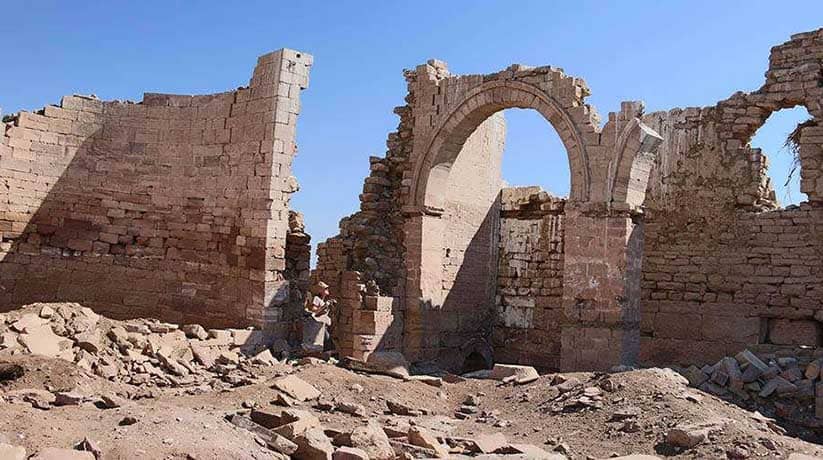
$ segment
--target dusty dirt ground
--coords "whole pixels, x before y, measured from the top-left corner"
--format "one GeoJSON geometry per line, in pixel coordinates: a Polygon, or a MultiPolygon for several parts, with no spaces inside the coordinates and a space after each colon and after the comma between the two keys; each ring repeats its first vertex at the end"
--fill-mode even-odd
{"type": "MultiPolygon", "coordinates": [[[[226,421],[226,415],[249,411],[242,406],[256,405],[273,411],[279,408],[271,403],[279,394],[268,382],[279,375],[292,372],[321,391],[321,401],[341,401],[361,404],[367,409],[365,418],[317,409],[314,402],[299,403],[298,407],[312,410],[322,420],[324,428],[344,431],[374,418],[385,427],[413,424],[427,427],[440,436],[473,437],[483,433],[504,433],[510,442],[528,443],[565,453],[570,459],[598,458],[641,453],[673,458],[787,458],[791,452],[823,456],[823,447],[782,434],[777,423],[689,387],[670,370],[650,369],[611,374],[563,374],[572,389],[559,396],[556,374],[544,375],[534,382],[520,386],[504,385],[496,381],[470,379],[437,387],[416,381],[405,381],[388,376],[357,373],[324,362],[299,366],[277,365],[264,368],[261,382],[224,391],[187,394],[187,388],[154,389],[152,396],[130,401],[118,408],[101,409],[91,402],[42,410],[20,399],[6,398],[0,402],[0,436],[13,444],[25,446],[30,454],[48,446],[69,448],[86,437],[98,443],[105,459],[255,459],[272,458],[272,452],[258,443],[253,434],[226,421]],[[718,427],[705,443],[679,452],[664,442],[668,429],[683,423],[707,423],[718,427]],[[386,400],[394,400],[429,413],[421,416],[409,417],[388,414],[386,400]],[[476,398],[476,413],[461,421],[454,415],[470,394],[476,398]],[[133,425],[119,425],[127,415],[137,420],[133,425]]],[[[126,397],[140,393],[132,385],[110,382],[65,361],[22,355],[4,360],[22,365],[27,370],[23,377],[3,383],[0,390],[5,397],[31,388],[52,391],[75,390],[91,395],[114,392],[126,397]]]]}

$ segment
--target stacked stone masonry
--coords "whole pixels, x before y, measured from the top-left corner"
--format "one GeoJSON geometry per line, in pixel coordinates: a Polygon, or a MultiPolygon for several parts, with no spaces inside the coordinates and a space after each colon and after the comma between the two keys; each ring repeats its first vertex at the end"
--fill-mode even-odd
{"type": "Polygon", "coordinates": [[[501,206],[498,268],[497,277],[496,314],[492,340],[495,359],[501,362],[511,362],[547,368],[558,368],[560,360],[560,345],[563,287],[564,199],[551,196],[537,187],[503,188],[500,193],[501,206]]]}
{"type": "Polygon", "coordinates": [[[255,325],[280,328],[290,301],[289,282],[308,278],[308,237],[289,233],[289,195],[298,189],[291,172],[300,92],[307,87],[312,56],[286,49],[260,56],[249,85],[235,91],[203,96],[145,94],[142,102],[101,101],[94,97],[66,96],[60,105],[14,115],[4,124],[0,147],[0,310],[38,301],[77,301],[113,317],[153,317],[176,322],[221,326],[255,325]]]}
{"type": "MultiPolygon", "coordinates": [[[[612,353],[591,354],[571,349],[559,366],[601,368],[635,359],[639,342],[639,275],[640,246],[626,244],[636,239],[633,213],[642,205],[653,155],[660,138],[637,118],[643,112],[641,103],[624,103],[619,113],[610,114],[608,123],[601,130],[596,112],[583,101],[590,93],[584,82],[552,67],[515,66],[490,75],[453,76],[442,62],[434,60],[405,73],[408,86],[407,105],[396,112],[401,115],[399,130],[390,136],[387,158],[370,160],[385,167],[391,180],[381,181],[381,194],[361,196],[361,212],[341,220],[341,234],[329,241],[323,252],[341,238],[343,254],[335,261],[319,258],[320,268],[341,266],[362,273],[364,282],[375,280],[385,295],[401,298],[396,308],[404,312],[393,319],[402,330],[402,351],[414,361],[431,361],[455,369],[470,355],[492,356],[492,346],[500,221],[500,157],[504,124],[497,113],[507,108],[529,108],[539,111],[558,132],[567,149],[572,173],[571,195],[566,205],[579,221],[584,221],[592,235],[572,240],[578,246],[564,257],[581,276],[579,283],[563,289],[557,342],[570,342],[580,349],[607,347],[612,353]],[[590,244],[600,229],[615,233],[617,249],[590,244]],[[369,219],[379,220],[379,225],[366,225],[369,219]],[[592,282],[592,277],[605,277],[604,282],[592,282]]],[[[546,355],[544,367],[558,365],[557,360],[546,355]]],[[[374,167],[363,189],[374,182],[374,167]]]]}
{"type": "Polygon", "coordinates": [[[644,121],[658,130],[664,137],[649,185],[642,283],[642,362],[650,364],[665,363],[699,364],[710,363],[755,344],[820,346],[823,315],[823,235],[820,231],[823,215],[823,125],[819,124],[823,113],[823,29],[793,36],[789,42],[772,48],[764,85],[752,93],[739,92],[711,107],[682,109],[644,115],[644,121]],[[799,126],[800,188],[809,201],[780,210],[767,177],[765,152],[750,147],[750,139],[774,111],[803,105],[813,117],[799,126]]]}
{"type": "Polygon", "coordinates": [[[495,74],[454,76],[441,61],[432,60],[405,74],[409,90],[397,133],[390,135],[388,156],[371,160],[372,174],[363,188],[380,193],[361,195],[361,212],[342,221],[335,260],[320,262],[338,275],[354,268],[362,273],[361,283],[374,279],[390,295],[401,298],[403,350],[410,359],[459,367],[460,359],[477,352],[505,360],[569,369],[602,369],[618,364],[703,364],[755,345],[821,345],[821,221],[823,146],[823,29],[796,35],[772,49],[764,86],[751,93],[739,92],[711,107],[644,113],[642,103],[626,102],[601,125],[595,109],[584,102],[590,91],[584,82],[552,67],[513,66],[495,74]],[[482,142],[471,148],[473,136],[494,136],[494,114],[510,107],[538,110],[559,135],[569,156],[570,193],[557,216],[513,217],[512,210],[500,212],[501,200],[489,200],[485,190],[501,183],[496,146],[482,142]],[[768,176],[766,154],[750,146],[751,137],[774,111],[803,105],[813,117],[795,131],[802,189],[809,202],[780,210],[768,176]],[[562,222],[559,261],[531,280],[510,277],[512,265],[538,263],[542,250],[511,250],[541,238],[548,218],[562,222]],[[481,286],[490,264],[497,267],[494,299],[481,286]],[[554,315],[540,324],[534,319],[542,303],[554,315]],[[453,217],[479,215],[487,209],[488,222],[453,217]],[[512,296],[512,284],[529,283],[516,295],[512,296]],[[474,192],[477,198],[463,202],[454,198],[474,192]],[[384,173],[379,190],[371,186],[384,173]]]}

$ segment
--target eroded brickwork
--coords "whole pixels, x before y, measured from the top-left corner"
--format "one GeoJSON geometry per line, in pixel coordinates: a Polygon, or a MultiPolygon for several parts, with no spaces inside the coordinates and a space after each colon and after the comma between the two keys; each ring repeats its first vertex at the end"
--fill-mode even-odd
{"type": "MultiPolygon", "coordinates": [[[[36,301],[78,301],[114,317],[155,317],[177,322],[213,325],[255,325],[280,327],[289,293],[289,281],[285,275],[290,194],[298,189],[291,171],[300,91],[307,87],[312,56],[283,49],[260,57],[248,87],[225,93],[202,96],[146,94],[140,103],[100,101],[93,97],[65,96],[59,106],[49,106],[36,113],[22,112],[4,125],[0,151],[0,310],[36,301]]],[[[304,262],[292,267],[292,276],[306,277],[304,262]]]]}
{"type": "Polygon", "coordinates": [[[823,29],[793,36],[791,40],[772,49],[765,84],[753,93],[740,92],[712,107],[679,109],[643,116],[647,124],[654,127],[665,137],[650,181],[643,267],[642,314],[643,327],[642,362],[650,364],[710,362],[758,343],[820,345],[819,319],[823,319],[821,268],[823,264],[823,240],[819,231],[823,216],[821,168],[823,157],[823,129],[820,124],[823,99],[823,29]],[[774,111],[799,105],[806,106],[813,119],[800,127],[799,148],[801,187],[810,201],[788,209],[777,209],[773,189],[765,173],[766,163],[764,152],[750,147],[751,137],[774,111]]]}
{"type": "MultiPolygon", "coordinates": [[[[444,62],[433,60],[406,73],[409,90],[407,105],[400,109],[401,124],[397,134],[390,136],[389,152],[384,160],[372,159],[372,173],[366,182],[367,187],[388,171],[392,180],[380,180],[380,195],[361,195],[361,212],[341,221],[341,234],[321,249],[338,260],[321,259],[321,268],[343,266],[360,271],[364,283],[373,280],[384,290],[380,295],[398,298],[391,321],[402,326],[402,351],[413,361],[431,361],[456,370],[469,355],[491,356],[492,326],[494,322],[499,220],[499,162],[494,154],[496,142],[480,142],[480,150],[472,149],[473,139],[494,134],[496,113],[509,107],[536,109],[559,134],[567,150],[572,177],[570,201],[578,218],[587,220],[588,236],[571,240],[579,247],[572,261],[578,285],[593,285],[599,288],[581,291],[562,289],[561,336],[580,347],[603,346],[599,338],[586,342],[593,329],[618,353],[597,361],[570,350],[568,358],[559,362],[568,367],[604,368],[634,359],[638,350],[639,320],[636,314],[624,315],[620,312],[639,308],[639,278],[623,270],[636,265],[642,246],[632,251],[589,251],[591,239],[614,232],[615,222],[633,222],[633,215],[645,199],[646,185],[659,136],[637,118],[643,112],[641,103],[625,103],[601,130],[596,111],[584,102],[590,91],[584,82],[552,67],[513,66],[495,74],[459,76],[450,74],[444,62]],[[339,244],[343,254],[329,249],[339,244]],[[620,331],[629,331],[630,341],[620,331]],[[365,213],[367,208],[382,211],[365,213]]],[[[626,224],[614,241],[625,245],[634,227],[626,224]]]]}
{"type": "Polygon", "coordinates": [[[500,193],[500,228],[495,321],[493,335],[494,358],[500,362],[510,362],[531,365],[541,368],[559,368],[563,286],[564,224],[563,218],[565,199],[554,197],[536,187],[503,188],[500,193]]]}

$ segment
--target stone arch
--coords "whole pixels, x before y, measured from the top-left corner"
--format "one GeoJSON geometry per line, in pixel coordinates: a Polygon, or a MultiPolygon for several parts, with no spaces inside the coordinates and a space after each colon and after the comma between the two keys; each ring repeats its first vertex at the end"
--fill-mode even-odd
{"type": "Polygon", "coordinates": [[[450,112],[436,130],[428,143],[423,156],[417,161],[414,172],[413,187],[411,191],[412,205],[417,209],[439,209],[451,166],[459,153],[463,144],[481,123],[495,113],[510,108],[533,109],[540,113],[557,132],[566,148],[569,162],[571,183],[569,200],[588,201],[590,191],[591,171],[582,132],[596,132],[597,128],[588,117],[582,117],[583,130],[574,120],[573,116],[558,101],[536,86],[520,82],[507,80],[487,82],[470,91],[450,112]]]}
{"type": "Polygon", "coordinates": [[[663,140],[659,134],[641,122],[639,118],[633,118],[623,129],[617,140],[615,151],[616,157],[615,169],[609,184],[610,205],[615,207],[626,206],[631,209],[642,206],[645,200],[649,180],[655,159],[655,152],[663,140]]]}

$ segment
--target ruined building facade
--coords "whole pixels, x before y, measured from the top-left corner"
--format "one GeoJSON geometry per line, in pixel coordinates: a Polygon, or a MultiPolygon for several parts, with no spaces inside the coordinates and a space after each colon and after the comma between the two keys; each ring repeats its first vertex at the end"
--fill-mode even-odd
{"type": "Polygon", "coordinates": [[[296,151],[295,133],[301,90],[307,87],[312,56],[286,49],[260,56],[248,86],[233,91],[201,96],[146,94],[140,103],[99,100],[93,97],[68,96],[36,113],[22,112],[6,121],[0,141],[0,311],[34,301],[77,301],[113,317],[157,317],[165,320],[219,326],[257,325],[285,333],[301,302],[292,298],[300,289],[289,289],[308,281],[308,240],[300,225],[289,226],[289,195],[298,189],[290,168],[296,151]]]}
{"type": "MultiPolygon", "coordinates": [[[[748,347],[821,346],[823,316],[823,205],[823,29],[796,35],[772,49],[763,87],[750,93],[739,92],[713,106],[646,113],[641,102],[625,102],[603,121],[586,100],[591,92],[584,81],[557,68],[515,65],[488,75],[456,75],[436,59],[405,72],[408,91],[384,157],[371,157],[357,212],[341,221],[339,234],[318,245],[318,262],[312,278],[326,281],[339,302],[333,333],[342,354],[364,359],[377,350],[401,351],[411,360],[466,371],[501,360],[552,369],[607,369],[619,364],[706,363],[748,347]],[[506,126],[501,111],[510,108],[535,109],[562,138],[571,178],[569,197],[554,197],[536,187],[505,187],[500,173],[506,126]],[[803,105],[812,116],[794,132],[805,204],[779,209],[768,179],[764,153],[750,146],[751,137],[774,111],[803,105]]],[[[0,144],[0,311],[35,301],[78,301],[114,317],[151,316],[177,322],[262,327],[278,338],[296,338],[302,293],[308,285],[310,241],[299,214],[289,209],[289,195],[299,188],[291,174],[300,91],[307,87],[311,56],[288,49],[260,57],[248,88],[207,96],[146,95],[141,103],[103,102],[91,97],[71,96],[36,113],[23,112],[6,121],[0,144]]],[[[547,161],[533,166],[549,175],[557,165],[547,161]]]]}
{"type": "MultiPolygon", "coordinates": [[[[821,345],[823,236],[816,230],[821,224],[823,132],[823,30],[798,34],[771,51],[765,84],[754,93],[739,92],[712,107],[679,109],[647,114],[640,103],[627,102],[602,125],[594,109],[584,102],[590,91],[584,82],[555,68],[514,66],[490,75],[453,76],[442,62],[432,61],[405,73],[409,88],[397,131],[389,135],[386,158],[371,158],[358,212],[341,221],[340,234],[319,245],[316,277],[330,281],[343,304],[335,335],[346,353],[363,359],[376,350],[399,350],[415,361],[432,361],[456,369],[488,364],[492,359],[560,369],[605,369],[617,364],[705,363],[752,346],[821,345]],[[558,199],[535,188],[501,188],[500,163],[505,126],[497,112],[513,107],[537,110],[558,133],[566,148],[571,176],[570,197],[558,199]],[[796,130],[802,189],[809,201],[791,209],[778,209],[763,153],[750,147],[751,137],[774,111],[803,105],[813,117],[796,130]]],[[[534,165],[550,173],[553,164],[534,165]]]]}

